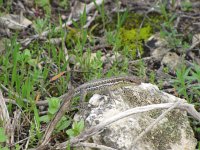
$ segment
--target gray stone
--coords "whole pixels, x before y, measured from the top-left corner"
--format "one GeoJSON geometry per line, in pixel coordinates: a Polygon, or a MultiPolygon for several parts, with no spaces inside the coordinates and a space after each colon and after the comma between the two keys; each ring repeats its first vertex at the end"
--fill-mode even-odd
{"type": "MultiPolygon", "coordinates": [[[[178,109],[174,109],[163,118],[157,125],[152,128],[152,130],[142,137],[137,143],[134,148],[133,143],[134,139],[152,123],[155,119],[161,115],[164,110],[155,110],[143,113],[139,113],[128,117],[118,121],[112,124],[105,128],[102,132],[97,135],[95,135],[89,140],[97,144],[105,145],[116,149],[125,150],[132,150],[130,149],[139,150],[183,150],[181,149],[190,150],[194,150],[197,143],[197,141],[194,137],[194,134],[190,125],[186,112],[178,109]]],[[[105,96],[101,97],[101,101],[99,100],[100,105],[97,105],[98,100],[95,100],[95,106],[90,108],[92,110],[86,109],[88,111],[84,117],[86,121],[86,128],[97,125],[105,120],[114,116],[114,115],[132,108],[140,106],[144,106],[154,104],[173,102],[179,100],[186,101],[172,95],[165,93],[161,91],[155,86],[151,84],[144,84],[144,83],[138,86],[131,86],[116,90],[111,92],[111,96],[105,96]]]]}

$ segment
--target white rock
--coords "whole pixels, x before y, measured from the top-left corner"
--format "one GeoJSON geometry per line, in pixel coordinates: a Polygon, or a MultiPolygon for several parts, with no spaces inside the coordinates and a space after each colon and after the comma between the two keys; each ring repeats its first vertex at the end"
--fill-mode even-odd
{"type": "MultiPolygon", "coordinates": [[[[180,150],[185,149],[190,150],[194,150],[197,143],[197,141],[194,137],[194,134],[190,125],[186,112],[176,109],[166,115],[157,125],[153,127],[151,131],[146,134],[133,148],[133,143],[134,139],[152,123],[157,117],[161,115],[164,110],[155,110],[143,113],[139,113],[126,118],[120,120],[112,124],[105,128],[103,132],[102,132],[97,135],[95,135],[89,140],[95,142],[93,143],[102,144],[116,149],[125,150],[132,150],[130,149],[139,150],[180,150]]],[[[172,95],[165,93],[159,90],[155,85],[142,83],[140,86],[131,86],[116,90],[113,94],[112,101],[110,97],[107,97],[107,99],[103,99],[101,105],[94,108],[90,111],[88,116],[85,117],[86,123],[86,128],[96,125],[105,120],[114,116],[114,115],[132,108],[140,106],[144,106],[152,104],[157,104],[162,103],[175,102],[178,100],[186,101],[172,95]]]]}

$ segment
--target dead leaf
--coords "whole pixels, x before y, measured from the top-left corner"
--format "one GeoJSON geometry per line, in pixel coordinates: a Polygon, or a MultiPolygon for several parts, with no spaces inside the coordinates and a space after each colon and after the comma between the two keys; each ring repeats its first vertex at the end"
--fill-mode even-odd
{"type": "Polygon", "coordinates": [[[65,71],[63,72],[62,72],[57,75],[56,75],[50,79],[50,82],[54,81],[61,77],[65,72],[66,74],[66,71],[65,71]]]}
{"type": "Polygon", "coordinates": [[[37,94],[35,99],[36,103],[40,98],[41,95],[40,92],[37,92],[37,94]]]}
{"type": "Polygon", "coordinates": [[[31,26],[32,22],[24,17],[23,16],[21,17],[18,15],[8,14],[4,16],[1,16],[0,19],[0,27],[8,28],[10,29],[17,30],[21,30],[27,28],[30,24],[31,26]]]}

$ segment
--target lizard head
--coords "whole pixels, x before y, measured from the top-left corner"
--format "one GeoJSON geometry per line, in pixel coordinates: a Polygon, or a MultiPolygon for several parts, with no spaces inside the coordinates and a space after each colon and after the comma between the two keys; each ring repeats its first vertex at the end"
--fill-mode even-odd
{"type": "Polygon", "coordinates": [[[125,78],[126,82],[129,82],[135,84],[139,84],[137,85],[141,84],[141,79],[139,77],[133,76],[128,76],[126,77],[125,78]]]}

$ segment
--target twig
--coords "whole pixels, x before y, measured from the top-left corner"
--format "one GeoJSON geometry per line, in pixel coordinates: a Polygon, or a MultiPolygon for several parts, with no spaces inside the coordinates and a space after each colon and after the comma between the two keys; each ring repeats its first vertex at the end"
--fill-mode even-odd
{"type": "Polygon", "coordinates": [[[183,101],[179,100],[170,107],[165,111],[163,112],[165,113],[163,113],[153,122],[141,133],[139,134],[141,135],[137,136],[133,142],[132,147],[136,147],[135,146],[140,139],[151,130],[152,130],[152,129],[158,122],[164,118],[167,114],[168,113],[173,109],[179,105],[179,104],[183,101]]]}
{"type": "Polygon", "coordinates": [[[83,146],[86,147],[95,148],[103,150],[116,150],[116,149],[102,145],[97,144],[93,143],[81,142],[76,145],[73,146],[75,147],[79,147],[83,146]]]}
{"type": "Polygon", "coordinates": [[[11,143],[11,134],[12,136],[11,131],[11,123],[9,114],[5,101],[1,92],[0,90],[0,121],[2,122],[3,126],[3,127],[5,130],[5,132],[8,137],[7,141],[5,142],[10,145],[11,143]]]}
{"type": "MultiPolygon", "coordinates": [[[[19,141],[18,141],[11,145],[9,146],[11,147],[24,142],[26,140],[28,140],[32,137],[36,136],[37,133],[32,133],[32,134],[25,138],[19,141]]],[[[42,130],[41,133],[45,131],[43,130],[42,130]]],[[[32,132],[30,131],[29,131],[30,133],[32,132]]],[[[33,150],[32,148],[31,150],[33,150]]]]}
{"type": "Polygon", "coordinates": [[[98,11],[95,11],[95,12],[93,16],[83,27],[84,28],[88,28],[90,25],[95,19],[98,13],[98,11]]]}
{"type": "Polygon", "coordinates": [[[191,47],[186,50],[186,54],[189,54],[187,53],[191,51],[192,49],[193,51],[193,47],[194,48],[198,45],[200,44],[200,39],[197,40],[197,41],[190,46],[191,47]]]}
{"type": "Polygon", "coordinates": [[[61,115],[62,117],[64,113],[68,110],[72,99],[75,91],[74,90],[75,89],[70,90],[69,91],[63,99],[69,103],[65,103],[63,107],[66,109],[64,111],[60,110],[58,111],[56,115],[58,117],[56,117],[51,121],[46,130],[41,143],[39,147],[37,148],[39,149],[43,149],[43,145],[44,147],[48,142],[50,139],[50,137],[56,125],[56,124],[59,120],[60,117],[61,119],[61,115]]]}
{"type": "Polygon", "coordinates": [[[15,133],[16,128],[20,127],[19,126],[19,124],[21,113],[21,112],[18,108],[14,113],[14,117],[12,121],[11,128],[11,135],[10,140],[11,138],[11,143],[9,144],[13,145],[14,143],[14,136],[16,132],[15,133]]]}
{"type": "MultiPolygon", "coordinates": [[[[24,47],[28,46],[32,41],[38,39],[42,39],[46,38],[51,31],[52,30],[48,30],[41,33],[42,34],[37,34],[30,37],[20,42],[24,47]]],[[[67,27],[65,26],[69,26],[71,25],[73,21],[78,21],[79,19],[79,18],[77,19],[72,19],[67,21],[66,23],[62,24],[61,28],[60,26],[59,26],[55,28],[55,31],[59,31],[61,29],[67,27]]],[[[95,6],[94,2],[92,2],[87,5],[86,6],[86,14],[87,14],[92,10],[96,7],[95,6]]],[[[99,5],[100,5],[104,2],[106,2],[106,0],[96,0],[96,4],[99,5]]]]}
{"type": "MultiPolygon", "coordinates": [[[[64,39],[62,41],[62,45],[64,52],[65,56],[65,60],[68,61],[69,57],[68,51],[65,43],[67,36],[67,31],[65,27],[65,29],[64,32],[65,30],[64,39]]],[[[69,63],[67,67],[68,69],[69,67],[69,63]]]]}
{"type": "MultiPolygon", "coordinates": [[[[6,98],[4,99],[6,103],[10,103],[16,105],[21,111],[24,115],[25,118],[27,118],[28,121],[31,122],[26,115],[27,114],[24,114],[22,108],[17,104],[15,100],[7,99],[6,98]]],[[[0,84],[0,87],[5,91],[18,98],[20,98],[19,95],[13,92],[8,89],[2,84],[0,84]]],[[[27,103],[31,103],[26,99],[23,99],[22,98],[23,102],[27,103]]],[[[44,102],[48,104],[48,101],[44,102]]]]}
{"type": "MultiPolygon", "coordinates": [[[[15,97],[19,98],[19,95],[13,92],[8,89],[2,84],[0,84],[0,87],[5,91],[9,93],[15,97]]],[[[45,101],[37,101],[36,104],[38,106],[47,106],[48,104],[48,100],[43,100],[45,101]]],[[[20,107],[16,102],[15,100],[8,99],[4,99],[6,103],[11,103],[18,106],[20,109],[20,107]]],[[[23,102],[26,103],[31,103],[26,99],[22,99],[23,102]]],[[[52,96],[48,94],[50,98],[52,96]]]]}
{"type": "MultiPolygon", "coordinates": [[[[0,87],[5,91],[9,93],[15,97],[19,98],[19,95],[8,89],[2,84],[0,84],[0,87]]],[[[17,103],[15,101],[11,100],[10,102],[16,105],[17,103]]],[[[27,99],[23,99],[23,102],[28,103],[29,103],[27,99]]],[[[7,103],[7,100],[6,101],[7,103]]]]}
{"type": "MultiPolygon", "coordinates": [[[[66,148],[66,145],[69,144],[72,146],[76,145],[78,143],[86,140],[90,137],[98,133],[104,129],[104,128],[112,123],[129,116],[138,113],[140,113],[152,110],[159,109],[166,109],[171,107],[174,106],[174,103],[166,103],[162,104],[155,104],[146,106],[138,107],[131,109],[128,110],[123,112],[116,115],[111,118],[108,119],[101,123],[96,126],[90,128],[81,133],[79,136],[75,137],[69,141],[64,142],[56,145],[53,147],[55,149],[66,148]]],[[[200,114],[195,110],[193,105],[185,103],[183,103],[177,106],[178,110],[179,109],[185,110],[196,119],[199,121],[200,121],[200,114]]]]}

